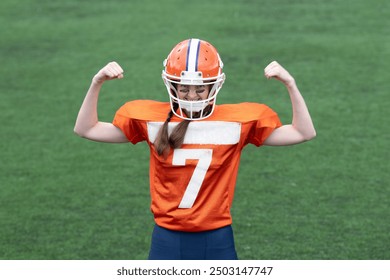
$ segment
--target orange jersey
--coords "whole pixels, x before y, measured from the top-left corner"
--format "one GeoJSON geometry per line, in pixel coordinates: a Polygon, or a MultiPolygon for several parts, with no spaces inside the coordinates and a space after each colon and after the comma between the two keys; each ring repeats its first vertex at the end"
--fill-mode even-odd
{"type": "MultiPolygon", "coordinates": [[[[112,123],[122,130],[132,144],[146,140],[150,148],[150,176],[151,210],[158,225],[172,230],[189,231],[202,231],[216,229],[233,223],[230,212],[233,199],[241,152],[244,146],[250,143],[260,147],[264,141],[281,123],[276,113],[264,104],[249,103],[217,105],[213,114],[204,120],[191,122],[186,133],[182,147],[171,151],[166,159],[158,155],[153,144],[160,128],[171,109],[169,103],[145,100],[137,100],[125,104],[117,112],[112,123]]],[[[169,124],[168,131],[172,131],[173,127],[182,120],[174,115],[169,124]]]]}

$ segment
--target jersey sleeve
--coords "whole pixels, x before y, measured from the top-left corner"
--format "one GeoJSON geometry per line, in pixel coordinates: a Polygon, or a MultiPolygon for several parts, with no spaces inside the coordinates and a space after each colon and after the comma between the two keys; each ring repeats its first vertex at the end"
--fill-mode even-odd
{"type": "Polygon", "coordinates": [[[263,106],[263,109],[259,118],[254,124],[249,138],[249,142],[257,146],[261,146],[264,142],[271,134],[274,130],[282,125],[282,124],[276,112],[275,112],[270,108],[266,106],[263,106]]]}
{"type": "Polygon", "coordinates": [[[131,115],[131,105],[130,103],[126,103],[118,109],[116,113],[112,122],[112,123],[122,131],[130,142],[134,144],[135,144],[141,141],[145,140],[143,136],[142,129],[136,119],[133,119],[131,115]]]}

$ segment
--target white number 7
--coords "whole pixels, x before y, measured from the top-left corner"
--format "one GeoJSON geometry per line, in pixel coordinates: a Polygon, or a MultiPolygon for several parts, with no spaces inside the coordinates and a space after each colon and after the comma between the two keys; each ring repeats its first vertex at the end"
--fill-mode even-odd
{"type": "Polygon", "coordinates": [[[208,169],[211,163],[212,157],[212,149],[175,149],[174,151],[172,164],[184,166],[187,159],[197,159],[199,160],[197,165],[192,176],[181,201],[178,208],[191,208],[193,205],[197,197],[202,184],[208,169]]]}

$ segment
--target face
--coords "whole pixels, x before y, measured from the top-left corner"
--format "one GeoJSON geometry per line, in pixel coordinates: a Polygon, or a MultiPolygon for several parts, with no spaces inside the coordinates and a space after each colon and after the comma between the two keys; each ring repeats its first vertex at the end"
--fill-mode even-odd
{"type": "Polygon", "coordinates": [[[178,84],[177,87],[178,94],[178,98],[183,100],[190,101],[199,101],[207,99],[209,94],[209,87],[206,85],[184,85],[178,84]]]}

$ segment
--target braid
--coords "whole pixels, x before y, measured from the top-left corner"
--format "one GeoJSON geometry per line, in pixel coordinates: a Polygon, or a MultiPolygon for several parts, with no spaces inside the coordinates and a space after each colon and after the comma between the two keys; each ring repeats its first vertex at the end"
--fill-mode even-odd
{"type": "Polygon", "coordinates": [[[173,111],[171,110],[168,114],[168,116],[166,120],[166,122],[170,122],[170,121],[173,116],[173,111]]]}
{"type": "Polygon", "coordinates": [[[174,128],[169,138],[169,146],[170,144],[171,148],[176,149],[181,147],[184,141],[184,138],[190,122],[192,122],[189,120],[183,120],[174,128]]]}
{"type": "MultiPolygon", "coordinates": [[[[168,124],[171,120],[174,114],[172,110],[170,110],[168,114],[167,118],[162,126],[159,131],[156,138],[154,145],[159,156],[166,154],[169,152],[170,144],[168,133],[168,124]]],[[[177,111],[178,105],[179,104],[174,103],[173,105],[173,109],[177,111]]]]}
{"type": "MultiPolygon", "coordinates": [[[[170,148],[175,149],[180,148],[184,141],[185,135],[191,120],[184,120],[179,123],[173,130],[170,136],[168,134],[168,124],[173,116],[173,110],[171,110],[168,115],[166,120],[160,129],[158,133],[154,144],[157,152],[159,156],[164,155],[165,158],[168,153],[170,148]]],[[[211,111],[211,106],[207,106],[204,110],[203,114],[208,115],[211,111]]],[[[174,102],[173,107],[174,111],[178,109],[178,104],[174,102]]]]}
{"type": "Polygon", "coordinates": [[[173,113],[174,112],[170,111],[166,120],[162,126],[161,127],[157,135],[154,145],[159,156],[160,156],[168,150],[169,152],[170,143],[169,145],[168,130],[168,124],[171,119],[173,115],[173,113]]]}

